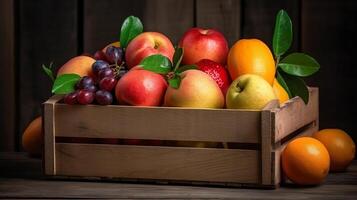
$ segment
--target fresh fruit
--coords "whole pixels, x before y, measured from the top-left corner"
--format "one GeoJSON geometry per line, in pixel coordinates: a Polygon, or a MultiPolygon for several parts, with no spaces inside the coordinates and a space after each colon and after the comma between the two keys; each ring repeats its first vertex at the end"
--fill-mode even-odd
{"type": "Polygon", "coordinates": [[[160,106],[167,87],[167,84],[164,78],[160,75],[153,72],[141,69],[137,69],[135,70],[131,70],[122,77],[118,82],[115,89],[115,94],[117,99],[121,104],[125,104],[139,106],[160,106]]]}
{"type": "Polygon", "coordinates": [[[94,81],[93,78],[92,78],[88,76],[85,76],[81,78],[78,82],[76,86],[77,86],[77,89],[84,89],[84,88],[89,86],[94,85],[94,81]]]}
{"type": "Polygon", "coordinates": [[[117,81],[114,77],[104,77],[99,83],[100,90],[101,89],[106,91],[110,91],[109,92],[113,90],[116,85],[117,81]]]}
{"type": "Polygon", "coordinates": [[[113,42],[105,46],[105,47],[101,50],[104,54],[109,46],[120,47],[120,42],[118,41],[114,42],[113,42]]]}
{"type": "Polygon", "coordinates": [[[182,64],[193,64],[203,59],[209,59],[225,66],[228,52],[228,45],[227,41],[223,35],[219,31],[211,29],[192,28],[187,30],[179,42],[179,46],[184,49],[184,53],[182,61],[182,64]]]}
{"type": "Polygon", "coordinates": [[[100,50],[98,50],[98,52],[97,50],[93,56],[94,59],[97,60],[106,60],[106,57],[105,52],[104,52],[100,50]]]}
{"type": "Polygon", "coordinates": [[[211,76],[211,78],[215,80],[217,84],[220,88],[224,96],[226,95],[227,90],[230,85],[231,81],[229,76],[225,68],[225,67],[220,64],[215,62],[208,59],[203,59],[196,63],[196,65],[198,68],[200,70],[206,73],[211,76]]]}
{"type": "Polygon", "coordinates": [[[112,94],[108,91],[104,90],[98,90],[95,94],[95,98],[96,102],[100,105],[109,105],[113,102],[113,98],[112,94]]]}
{"type": "Polygon", "coordinates": [[[26,152],[27,151],[29,154],[34,155],[39,155],[42,153],[43,143],[42,121],[42,117],[37,117],[28,125],[24,132],[22,136],[22,145],[26,152]]]}
{"type": "Polygon", "coordinates": [[[111,64],[115,64],[119,65],[121,64],[123,60],[124,52],[122,48],[120,47],[109,46],[106,50],[105,54],[106,58],[107,61],[111,64]]]}
{"type": "Polygon", "coordinates": [[[282,154],[282,167],[284,172],[289,179],[293,182],[297,184],[304,185],[315,185],[321,183],[325,178],[329,172],[330,160],[328,152],[324,145],[316,139],[309,137],[301,137],[294,140],[288,143],[282,154]]]}
{"type": "Polygon", "coordinates": [[[172,61],[174,53],[174,48],[170,40],[164,35],[160,33],[156,32],[144,32],[134,38],[128,45],[126,49],[125,58],[127,65],[129,69],[137,65],[145,58],[151,55],[160,54],[168,58],[172,61]]]}
{"type": "Polygon", "coordinates": [[[265,79],[272,86],[275,76],[275,70],[276,72],[275,62],[272,54],[270,50],[266,44],[260,40],[256,39],[241,39],[232,46],[229,52],[227,60],[228,70],[233,81],[240,76],[244,74],[254,74],[259,75],[265,79]]]}
{"type": "Polygon", "coordinates": [[[227,92],[226,97],[226,104],[227,108],[232,109],[263,109],[266,104],[271,100],[276,99],[272,86],[265,80],[261,77],[257,75],[251,74],[246,74],[241,76],[232,82],[227,92]]]}
{"type": "Polygon", "coordinates": [[[281,86],[277,80],[278,79],[274,79],[273,85],[272,86],[275,94],[278,99],[280,104],[282,104],[287,101],[289,100],[289,96],[285,89],[281,86]]]}
{"type": "Polygon", "coordinates": [[[92,71],[92,65],[95,61],[94,59],[88,56],[78,56],[71,59],[67,62],[61,67],[59,69],[57,73],[57,76],[64,74],[69,74],[74,73],[72,74],[77,74],[82,77],[83,76],[93,76],[92,71]]]}
{"type": "Polygon", "coordinates": [[[94,93],[91,91],[90,91],[83,89],[78,92],[77,98],[77,102],[83,105],[89,104],[93,102],[94,98],[94,93]]]}
{"type": "Polygon", "coordinates": [[[327,149],[329,153],[331,162],[330,163],[330,170],[333,171],[341,171],[345,170],[352,161],[354,159],[355,153],[355,144],[351,137],[344,131],[339,129],[324,129],[312,135],[314,136],[313,137],[320,141],[327,149]]]}
{"type": "Polygon", "coordinates": [[[106,62],[102,60],[98,60],[94,62],[92,66],[92,70],[94,75],[98,77],[99,76],[99,72],[104,69],[107,68],[109,68],[109,64],[106,62]]]}
{"type": "Polygon", "coordinates": [[[186,70],[181,75],[182,80],[179,88],[175,89],[171,87],[168,87],[165,95],[164,106],[181,107],[185,107],[208,108],[222,108],[224,105],[224,97],[220,89],[214,80],[207,74],[199,70],[186,70]]]}
{"type": "Polygon", "coordinates": [[[101,70],[100,70],[98,74],[98,76],[99,80],[103,79],[105,77],[114,77],[114,72],[112,68],[105,68],[101,70]]]}
{"type": "Polygon", "coordinates": [[[64,99],[64,103],[71,105],[77,104],[78,103],[77,99],[78,93],[78,91],[75,91],[71,93],[65,95],[64,99]]]}

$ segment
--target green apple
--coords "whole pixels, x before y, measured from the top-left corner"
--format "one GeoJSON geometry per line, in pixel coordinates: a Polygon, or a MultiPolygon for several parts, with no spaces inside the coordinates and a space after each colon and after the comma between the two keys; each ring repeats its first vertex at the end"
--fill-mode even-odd
{"type": "Polygon", "coordinates": [[[239,77],[233,81],[228,89],[226,96],[226,104],[227,108],[232,109],[263,109],[266,104],[270,101],[277,98],[276,97],[272,87],[266,80],[261,77],[257,75],[251,74],[246,74],[239,77]]]}

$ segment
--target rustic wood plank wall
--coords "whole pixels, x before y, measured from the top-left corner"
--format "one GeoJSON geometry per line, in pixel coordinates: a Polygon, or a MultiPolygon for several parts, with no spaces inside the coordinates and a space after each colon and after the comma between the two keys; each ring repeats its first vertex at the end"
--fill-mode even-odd
{"type": "Polygon", "coordinates": [[[287,10],[293,21],[294,37],[294,42],[290,51],[303,51],[310,54],[320,62],[321,70],[317,75],[307,80],[308,84],[320,87],[320,124],[321,128],[332,127],[339,127],[344,129],[357,139],[357,128],[354,124],[353,117],[357,115],[355,84],[356,70],[354,59],[357,49],[353,46],[356,42],[357,29],[354,23],[357,17],[357,2],[352,0],[341,1],[337,0],[326,1],[320,0],[311,1],[303,0],[280,0],[272,2],[263,0],[132,0],[128,1],[106,0],[97,1],[93,0],[3,0],[0,4],[0,39],[1,43],[0,56],[3,66],[0,74],[1,92],[6,93],[0,97],[0,151],[21,150],[20,140],[22,132],[28,123],[35,117],[40,114],[41,103],[50,96],[50,81],[41,71],[41,63],[47,64],[53,61],[57,69],[68,59],[84,52],[91,53],[114,41],[118,40],[121,23],[129,15],[135,15],[141,18],[147,31],[157,31],[165,33],[176,44],[187,28],[195,26],[218,29],[224,34],[231,45],[240,38],[260,38],[271,47],[272,36],[276,13],[282,8],[287,10]]]}

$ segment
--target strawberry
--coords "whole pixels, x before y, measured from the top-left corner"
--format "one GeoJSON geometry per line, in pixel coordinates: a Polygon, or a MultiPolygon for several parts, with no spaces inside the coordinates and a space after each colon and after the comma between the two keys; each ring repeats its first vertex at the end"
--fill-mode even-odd
{"type": "Polygon", "coordinates": [[[203,59],[196,63],[196,64],[199,70],[200,70],[206,73],[211,76],[211,78],[215,80],[217,84],[220,88],[224,96],[225,96],[228,88],[230,86],[231,80],[229,76],[225,67],[220,64],[208,59],[203,59]]]}

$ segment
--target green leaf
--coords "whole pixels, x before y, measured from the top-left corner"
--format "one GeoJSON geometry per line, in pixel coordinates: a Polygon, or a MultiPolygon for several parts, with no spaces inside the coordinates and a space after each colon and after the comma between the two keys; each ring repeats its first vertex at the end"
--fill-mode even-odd
{"type": "Polygon", "coordinates": [[[120,39],[120,44],[122,48],[126,48],[129,42],[138,35],[143,32],[143,26],[139,18],[138,18],[134,16],[128,16],[123,23],[121,28],[120,39]]]}
{"type": "Polygon", "coordinates": [[[50,77],[53,82],[55,80],[52,69],[52,62],[51,62],[49,67],[47,67],[43,64],[42,63],[42,68],[46,75],[50,77]]]}
{"type": "Polygon", "coordinates": [[[293,75],[303,77],[309,76],[315,73],[319,70],[320,66],[318,62],[315,59],[308,55],[303,53],[293,53],[281,60],[281,61],[278,65],[283,71],[291,75],[293,75]]]}
{"type": "Polygon", "coordinates": [[[180,47],[176,47],[175,50],[175,52],[173,58],[173,64],[174,70],[175,72],[178,68],[181,62],[183,57],[184,49],[180,47]]]}
{"type": "Polygon", "coordinates": [[[170,86],[171,87],[175,89],[178,89],[180,85],[181,81],[181,77],[177,75],[175,75],[175,77],[171,79],[168,80],[168,82],[170,86]]]}
{"type": "Polygon", "coordinates": [[[277,76],[276,78],[279,83],[285,90],[288,94],[290,99],[291,97],[292,99],[292,95],[284,79],[281,75],[279,71],[277,71],[277,76]]]}
{"type": "Polygon", "coordinates": [[[307,104],[309,100],[309,92],[307,87],[304,81],[299,77],[290,75],[283,72],[281,74],[287,85],[291,93],[292,97],[298,96],[302,98],[306,105],[307,104]]]}
{"type": "Polygon", "coordinates": [[[171,71],[172,67],[171,61],[166,57],[160,54],[156,54],[147,57],[141,61],[140,65],[142,65],[143,69],[157,73],[162,74],[166,74],[171,71]]]}
{"type": "Polygon", "coordinates": [[[175,71],[175,72],[179,74],[187,70],[193,69],[197,69],[199,68],[195,65],[185,65],[180,67],[175,71]]]}
{"type": "Polygon", "coordinates": [[[287,11],[281,10],[277,13],[276,20],[273,38],[273,51],[275,56],[278,57],[282,55],[290,48],[292,41],[293,34],[292,31],[292,23],[290,18],[286,12],[287,11]]]}
{"type": "Polygon", "coordinates": [[[75,74],[62,74],[55,79],[52,89],[52,93],[59,94],[67,94],[74,91],[75,89],[75,84],[79,81],[81,77],[79,75],[75,74]]]}

